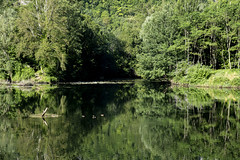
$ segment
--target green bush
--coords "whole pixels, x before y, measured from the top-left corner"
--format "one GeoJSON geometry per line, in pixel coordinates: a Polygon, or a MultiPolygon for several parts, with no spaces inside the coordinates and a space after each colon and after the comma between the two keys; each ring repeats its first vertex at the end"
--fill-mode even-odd
{"type": "Polygon", "coordinates": [[[239,78],[235,78],[231,81],[231,85],[234,86],[240,86],[240,78],[238,77],[239,78]]]}
{"type": "Polygon", "coordinates": [[[205,82],[210,76],[212,74],[212,70],[207,66],[203,66],[199,64],[193,65],[190,66],[186,61],[179,62],[177,68],[175,72],[175,78],[174,76],[173,81],[182,83],[195,84],[201,84],[205,82]]]}
{"type": "Polygon", "coordinates": [[[6,74],[4,72],[0,71],[0,80],[5,80],[6,78],[6,74]]]}
{"type": "Polygon", "coordinates": [[[188,67],[189,69],[189,65],[186,61],[182,61],[178,63],[177,66],[176,71],[174,73],[174,79],[172,80],[176,81],[180,81],[180,79],[181,79],[186,75],[186,71],[188,67]]]}
{"type": "Polygon", "coordinates": [[[35,79],[36,82],[46,82],[50,83],[53,82],[57,82],[57,78],[53,76],[51,76],[47,74],[48,72],[48,70],[47,69],[43,69],[38,71],[35,73],[36,78],[35,79]]]}
{"type": "Polygon", "coordinates": [[[213,81],[213,85],[222,86],[226,86],[230,85],[230,80],[226,77],[215,77],[213,81]]]}
{"type": "Polygon", "coordinates": [[[210,77],[211,73],[212,73],[210,68],[207,66],[203,66],[199,64],[195,64],[197,65],[193,65],[187,69],[186,74],[186,78],[190,84],[203,83],[210,77]]]}
{"type": "Polygon", "coordinates": [[[210,69],[210,67],[198,64],[189,66],[186,62],[183,62],[179,63],[175,73],[175,77],[173,78],[173,82],[177,83],[186,84],[196,85],[211,86],[221,86],[225,87],[234,86],[240,86],[240,79],[239,74],[240,76],[240,71],[237,69],[226,69],[214,70],[210,69]]]}
{"type": "Polygon", "coordinates": [[[13,81],[17,81],[28,80],[34,77],[35,76],[35,72],[33,68],[32,68],[28,65],[24,65],[19,63],[17,64],[16,65],[14,71],[13,81]]]}

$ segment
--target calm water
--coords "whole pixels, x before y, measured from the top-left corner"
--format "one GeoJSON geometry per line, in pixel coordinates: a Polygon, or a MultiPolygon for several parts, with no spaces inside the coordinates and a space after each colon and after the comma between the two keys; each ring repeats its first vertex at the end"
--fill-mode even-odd
{"type": "Polygon", "coordinates": [[[9,160],[19,159],[22,160],[44,159],[69,160],[75,159],[88,160],[115,160],[180,159],[240,159],[240,91],[234,90],[201,89],[172,87],[157,83],[138,82],[134,84],[112,85],[94,85],[60,86],[56,87],[42,86],[30,88],[6,88],[2,87],[0,90],[0,159],[9,160]],[[47,107],[49,108],[48,113],[60,115],[60,117],[40,119],[42,118],[29,118],[33,114],[40,114],[47,107]]]}

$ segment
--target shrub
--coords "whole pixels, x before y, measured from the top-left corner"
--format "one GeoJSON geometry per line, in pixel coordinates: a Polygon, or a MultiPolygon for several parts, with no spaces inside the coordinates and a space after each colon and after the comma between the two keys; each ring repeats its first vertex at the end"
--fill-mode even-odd
{"type": "Polygon", "coordinates": [[[193,84],[198,83],[203,83],[209,78],[212,73],[210,68],[207,66],[203,66],[199,64],[195,64],[197,65],[193,65],[187,69],[186,74],[187,74],[186,76],[186,80],[187,78],[188,82],[193,84]]]}
{"type": "Polygon", "coordinates": [[[57,82],[57,78],[53,76],[48,75],[47,72],[49,70],[45,69],[43,69],[38,71],[35,73],[36,79],[35,77],[35,81],[40,82],[47,82],[49,83],[54,82],[52,83],[57,82]]]}
{"type": "Polygon", "coordinates": [[[230,85],[230,80],[226,77],[215,77],[213,81],[213,85],[224,86],[230,85]]]}
{"type": "Polygon", "coordinates": [[[0,80],[5,80],[6,78],[6,74],[5,73],[0,71],[0,80]]]}
{"type": "Polygon", "coordinates": [[[16,65],[14,71],[13,81],[18,81],[27,80],[33,78],[35,76],[35,72],[34,69],[29,66],[30,65],[24,65],[19,63],[17,64],[16,65]]]}
{"type": "Polygon", "coordinates": [[[240,86],[240,77],[236,78],[235,78],[231,81],[231,85],[234,86],[240,86]]]}
{"type": "Polygon", "coordinates": [[[174,79],[172,80],[177,81],[178,81],[183,78],[186,74],[186,71],[189,66],[189,65],[186,61],[182,61],[178,63],[177,66],[176,71],[174,73],[174,79]]]}

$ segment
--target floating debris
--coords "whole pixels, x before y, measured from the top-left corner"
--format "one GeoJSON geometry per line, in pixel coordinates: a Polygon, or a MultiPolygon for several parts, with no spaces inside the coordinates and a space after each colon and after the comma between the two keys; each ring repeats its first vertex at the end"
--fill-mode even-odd
{"type": "Polygon", "coordinates": [[[134,82],[134,80],[125,80],[121,81],[101,81],[87,82],[60,82],[57,84],[63,84],[78,85],[84,85],[99,84],[133,84],[134,82]]]}
{"type": "MultiPolygon", "coordinates": [[[[43,116],[46,118],[55,118],[60,117],[60,115],[54,114],[47,114],[47,113],[43,116]]],[[[43,118],[42,115],[43,114],[32,114],[28,116],[31,118],[43,118]]]]}

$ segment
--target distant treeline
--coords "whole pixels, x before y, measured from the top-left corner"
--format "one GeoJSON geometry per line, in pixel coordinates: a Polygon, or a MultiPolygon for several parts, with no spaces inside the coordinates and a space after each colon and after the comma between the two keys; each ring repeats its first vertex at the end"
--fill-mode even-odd
{"type": "Polygon", "coordinates": [[[227,69],[240,68],[240,2],[237,0],[227,1],[229,0],[170,0],[166,1],[152,0],[59,0],[0,0],[0,80],[19,81],[29,79],[40,82],[61,81],[99,80],[117,78],[132,78],[138,76],[147,79],[153,80],[173,76],[179,62],[186,62],[189,64],[194,64],[198,63],[209,66],[214,69],[227,69]]]}

